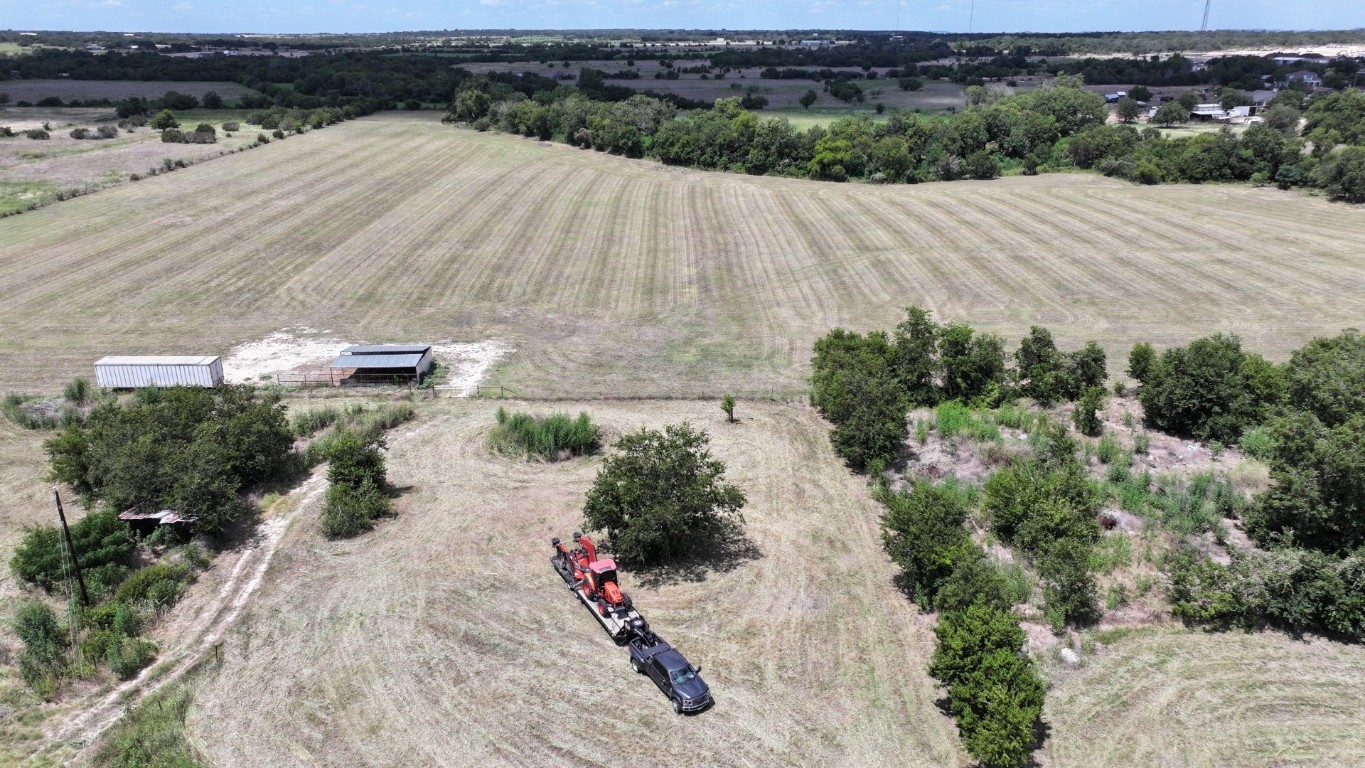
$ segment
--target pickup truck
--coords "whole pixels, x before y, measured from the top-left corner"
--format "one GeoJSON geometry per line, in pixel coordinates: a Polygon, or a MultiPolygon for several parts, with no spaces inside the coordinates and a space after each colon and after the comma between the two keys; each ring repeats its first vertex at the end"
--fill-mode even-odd
{"type": "Polygon", "coordinates": [[[700,676],[701,667],[693,667],[678,650],[657,636],[652,637],[653,642],[642,638],[632,639],[629,644],[632,668],[638,673],[648,675],[671,701],[675,712],[680,714],[702,711],[714,702],[708,686],[700,676]]]}

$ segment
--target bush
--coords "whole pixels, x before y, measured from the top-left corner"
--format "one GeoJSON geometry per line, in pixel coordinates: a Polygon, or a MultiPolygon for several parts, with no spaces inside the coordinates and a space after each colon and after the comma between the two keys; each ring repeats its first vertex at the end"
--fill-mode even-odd
{"type": "Polygon", "coordinates": [[[237,132],[240,128],[240,124],[237,122],[226,122],[222,124],[222,129],[226,132],[237,132]]]}
{"type": "MultiPolygon", "coordinates": [[[[127,563],[134,547],[127,525],[118,519],[116,512],[107,509],[90,513],[70,526],[72,541],[88,581],[93,581],[102,574],[118,576],[119,570],[100,570],[106,566],[113,565],[120,569],[127,563]]],[[[19,579],[41,587],[49,592],[68,576],[63,563],[68,559],[62,534],[58,526],[39,526],[29,530],[16,548],[11,560],[11,568],[19,579]]]]}
{"type": "Polygon", "coordinates": [[[1096,411],[1104,407],[1105,399],[1105,390],[1098,386],[1090,386],[1085,389],[1073,412],[1073,421],[1078,431],[1085,435],[1094,436],[1099,434],[1103,428],[1103,422],[1096,411]]]}
{"type": "Polygon", "coordinates": [[[1149,426],[1174,434],[1227,443],[1235,443],[1243,431],[1264,419],[1271,407],[1282,400],[1284,388],[1283,371],[1257,355],[1244,353],[1236,336],[1219,335],[1193,341],[1188,347],[1173,348],[1164,352],[1151,369],[1140,393],[1146,421],[1149,426]]]}
{"type": "Polygon", "coordinates": [[[393,514],[391,503],[381,488],[369,478],[365,478],[359,485],[335,484],[328,488],[322,519],[323,532],[329,538],[349,538],[371,530],[376,519],[393,514]]]}
{"type": "Polygon", "coordinates": [[[116,602],[131,605],[146,604],[154,610],[160,611],[169,607],[179,600],[188,584],[193,580],[189,567],[181,564],[156,563],[138,570],[128,577],[119,588],[114,598],[116,602]]]}
{"type": "Polygon", "coordinates": [[[42,129],[30,129],[24,131],[24,135],[29,139],[34,140],[50,140],[50,134],[48,130],[42,129]]]}
{"type": "Polygon", "coordinates": [[[153,693],[129,710],[111,729],[111,735],[100,747],[95,757],[95,764],[100,768],[202,768],[184,733],[185,721],[192,699],[190,686],[183,684],[177,684],[164,690],[153,693]]]}
{"type": "Polygon", "coordinates": [[[78,140],[82,140],[90,138],[90,132],[88,128],[80,127],[71,130],[69,134],[71,138],[78,140]]]}
{"type": "Polygon", "coordinates": [[[529,457],[534,456],[551,461],[589,454],[595,451],[599,445],[600,433],[586,413],[580,413],[576,419],[564,413],[555,413],[541,418],[527,413],[509,413],[502,407],[496,413],[497,424],[488,437],[489,448],[497,452],[529,457]]]}
{"type": "Polygon", "coordinates": [[[740,511],[747,499],[739,488],[724,482],[724,463],[710,456],[707,435],[685,424],[666,426],[663,432],[646,430],[624,436],[615,446],[615,453],[607,458],[587,495],[584,513],[587,528],[606,531],[617,556],[628,563],[655,564],[704,552],[709,547],[738,534],[743,518],[740,511]]]}
{"type": "Polygon", "coordinates": [[[1289,542],[1327,552],[1344,553],[1365,545],[1365,414],[1359,414],[1339,425],[1328,427],[1310,413],[1299,412],[1279,418],[1270,424],[1272,486],[1256,498],[1246,516],[1247,532],[1261,544],[1289,542]]]}
{"type": "Polygon", "coordinates": [[[333,406],[324,406],[322,407],[296,413],[291,418],[291,429],[295,435],[301,438],[311,436],[322,429],[332,426],[340,420],[342,416],[341,410],[333,406]]]}
{"type": "Polygon", "coordinates": [[[1092,543],[1080,537],[1065,537],[1048,544],[1037,559],[1037,569],[1044,586],[1043,591],[1045,603],[1044,611],[1055,631],[1059,632],[1066,626],[1088,626],[1098,621],[1100,614],[1097,604],[1098,591],[1090,560],[1094,548],[1092,543]]]}
{"type": "Polygon", "coordinates": [[[75,378],[64,387],[63,393],[66,400],[77,405],[84,405],[92,400],[94,396],[94,392],[88,380],[83,378],[75,378]]]}
{"type": "Polygon", "coordinates": [[[114,126],[106,125],[102,125],[97,128],[97,134],[100,139],[110,139],[118,137],[118,130],[114,126]]]}
{"type": "Polygon", "coordinates": [[[984,604],[975,604],[963,610],[942,614],[935,631],[938,642],[930,667],[929,673],[948,688],[949,708],[954,715],[969,753],[984,766],[1018,768],[1026,764],[1034,746],[1034,728],[1042,708],[1045,686],[1032,664],[1021,652],[1025,637],[1013,614],[984,604]]]}
{"type": "Polygon", "coordinates": [[[897,493],[882,491],[880,501],[887,507],[881,521],[883,543],[888,553],[902,571],[898,577],[904,587],[910,590],[922,608],[932,606],[941,587],[954,571],[955,565],[975,551],[964,525],[968,508],[950,488],[917,479],[909,490],[897,493]]]}
{"type": "Polygon", "coordinates": [[[168,108],[160,112],[147,123],[151,128],[164,131],[166,129],[179,128],[179,124],[174,115],[168,108]]]}
{"type": "Polygon", "coordinates": [[[6,418],[17,425],[27,429],[35,430],[52,428],[58,426],[58,420],[42,402],[33,396],[13,393],[5,396],[2,407],[6,418]]]}
{"type": "Polygon", "coordinates": [[[367,481],[379,488],[386,483],[385,461],[380,451],[385,445],[381,439],[367,438],[349,430],[341,430],[328,444],[326,457],[329,461],[328,480],[332,485],[343,485],[357,488],[367,481]]]}
{"type": "Polygon", "coordinates": [[[24,646],[19,656],[18,663],[21,677],[40,696],[46,699],[54,695],[66,671],[65,651],[67,644],[67,635],[58,624],[56,617],[50,608],[39,600],[26,600],[19,605],[12,627],[24,646]]]}
{"type": "Polygon", "coordinates": [[[189,143],[185,134],[177,128],[167,128],[162,130],[161,135],[161,141],[164,143],[189,143]]]}

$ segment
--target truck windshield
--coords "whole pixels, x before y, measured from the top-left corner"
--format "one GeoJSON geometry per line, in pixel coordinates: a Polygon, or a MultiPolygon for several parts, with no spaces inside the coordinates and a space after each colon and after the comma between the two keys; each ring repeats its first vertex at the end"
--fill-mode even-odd
{"type": "Polygon", "coordinates": [[[680,684],[688,682],[696,677],[696,671],[689,666],[682,669],[670,671],[670,679],[675,684],[680,684]]]}

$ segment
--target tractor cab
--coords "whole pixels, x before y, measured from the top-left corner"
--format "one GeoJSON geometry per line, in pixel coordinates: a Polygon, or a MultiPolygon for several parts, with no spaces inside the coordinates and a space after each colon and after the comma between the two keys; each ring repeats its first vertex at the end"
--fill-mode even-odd
{"type": "Polygon", "coordinates": [[[591,575],[591,581],[595,589],[594,591],[600,590],[608,583],[616,583],[619,585],[615,563],[612,559],[604,559],[590,563],[589,568],[591,575]]]}

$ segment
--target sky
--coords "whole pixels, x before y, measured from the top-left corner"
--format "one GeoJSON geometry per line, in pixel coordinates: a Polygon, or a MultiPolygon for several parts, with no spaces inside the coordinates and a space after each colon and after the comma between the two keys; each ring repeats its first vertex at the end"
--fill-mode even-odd
{"type": "MultiPolygon", "coordinates": [[[[137,32],[182,32],[339,33],[510,28],[521,29],[837,29],[1017,32],[1121,31],[1198,29],[1205,0],[787,0],[475,0],[0,0],[0,28],[137,32]]],[[[1213,0],[1209,23],[1210,29],[1349,29],[1365,27],[1365,3],[1360,0],[1213,0]]]]}

